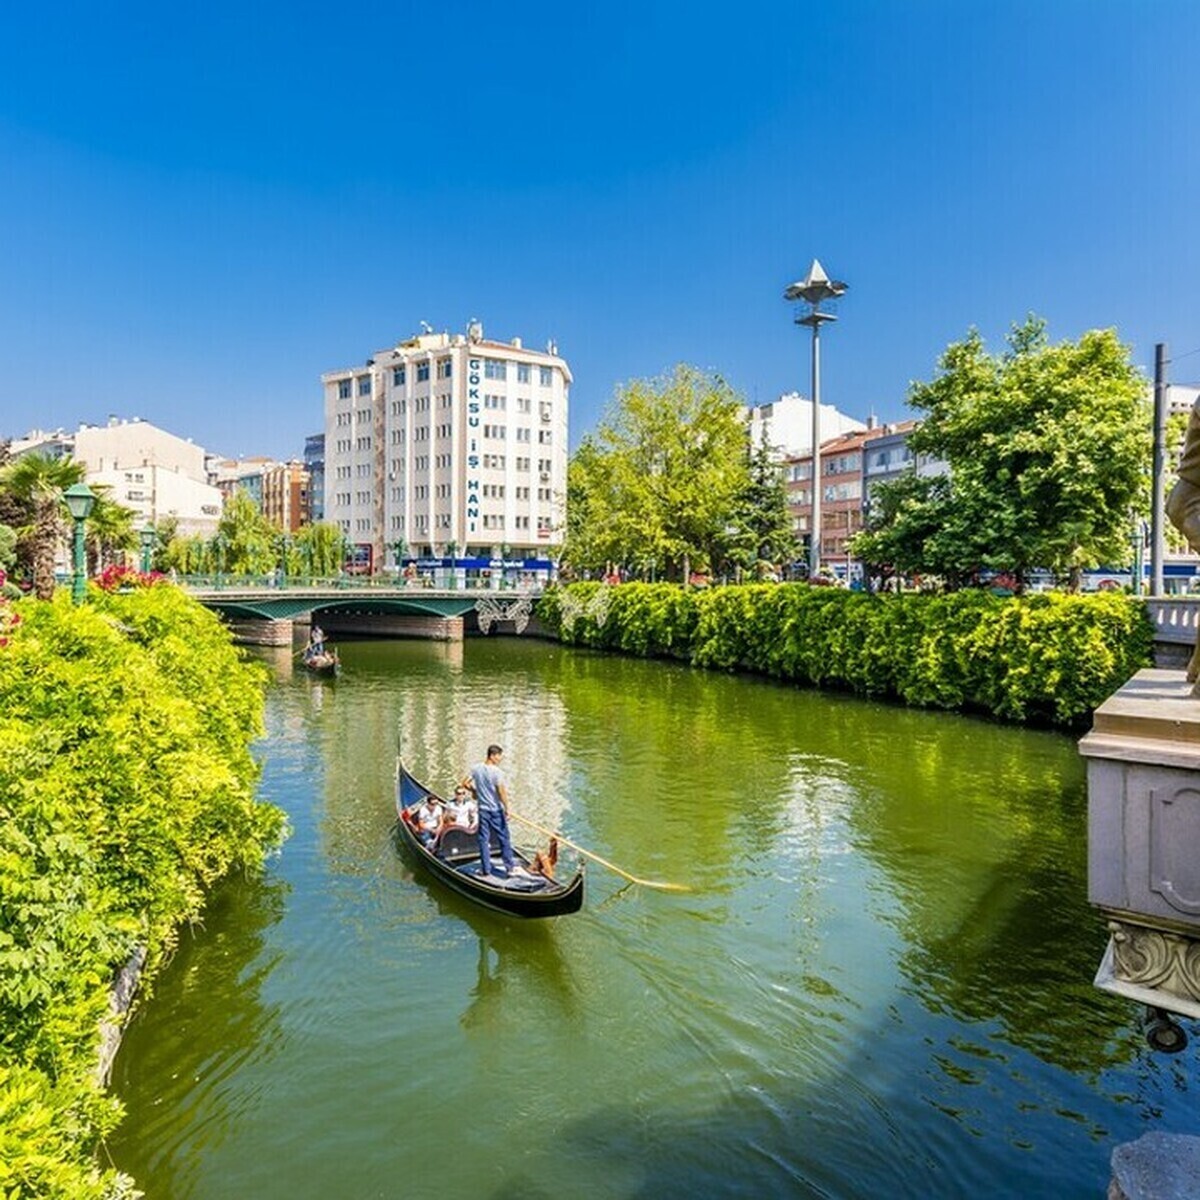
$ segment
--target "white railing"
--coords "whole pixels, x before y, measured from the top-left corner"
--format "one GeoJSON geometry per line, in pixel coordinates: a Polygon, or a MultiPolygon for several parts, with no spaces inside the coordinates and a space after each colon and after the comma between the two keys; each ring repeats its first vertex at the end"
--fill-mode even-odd
{"type": "Polygon", "coordinates": [[[1155,641],[1190,645],[1196,642],[1198,625],[1200,621],[1200,597],[1154,597],[1146,600],[1147,609],[1155,628],[1155,641]]]}

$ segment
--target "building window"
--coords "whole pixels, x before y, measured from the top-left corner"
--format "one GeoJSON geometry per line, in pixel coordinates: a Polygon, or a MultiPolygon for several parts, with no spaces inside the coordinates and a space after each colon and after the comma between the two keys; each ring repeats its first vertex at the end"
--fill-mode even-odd
{"type": "Polygon", "coordinates": [[[498,469],[503,470],[505,467],[506,459],[504,455],[494,454],[484,454],[482,457],[482,464],[485,469],[498,469]]]}
{"type": "Polygon", "coordinates": [[[362,376],[358,378],[358,396],[371,396],[371,380],[370,376],[362,376]]]}
{"type": "Polygon", "coordinates": [[[483,436],[486,439],[499,440],[506,440],[506,427],[502,425],[483,425],[483,436]]]}
{"type": "Polygon", "coordinates": [[[393,386],[403,386],[406,381],[406,370],[404,366],[401,366],[393,368],[393,386]]]}
{"type": "Polygon", "coordinates": [[[485,359],[484,366],[484,374],[486,379],[498,380],[502,381],[506,380],[506,362],[503,360],[489,359],[485,359]]]}
{"type": "Polygon", "coordinates": [[[531,369],[529,364],[522,363],[517,365],[517,381],[520,383],[530,383],[531,379],[531,369]]]}
{"type": "Polygon", "coordinates": [[[515,430],[515,437],[518,442],[530,442],[531,438],[530,437],[531,431],[527,428],[520,428],[520,427],[515,430]]]}
{"type": "Polygon", "coordinates": [[[529,529],[529,516],[515,516],[515,528],[525,530],[529,529]]]}
{"type": "Polygon", "coordinates": [[[348,399],[352,397],[352,381],[348,379],[339,381],[338,392],[339,399],[348,399]]]}
{"type": "Polygon", "coordinates": [[[438,361],[437,379],[447,379],[451,378],[452,372],[452,360],[449,358],[444,358],[438,361]]]}
{"type": "Polygon", "coordinates": [[[539,430],[538,440],[540,444],[546,445],[552,443],[552,431],[548,430],[539,430]]]}
{"type": "Polygon", "coordinates": [[[518,457],[515,462],[516,470],[522,472],[528,472],[530,468],[530,459],[527,457],[518,457]]]}
{"type": "Polygon", "coordinates": [[[498,410],[502,411],[506,409],[506,399],[503,395],[485,394],[484,399],[484,407],[487,409],[498,410]]]}
{"type": "Polygon", "coordinates": [[[421,382],[428,381],[430,377],[430,365],[428,361],[418,363],[417,368],[417,382],[421,382]]]}
{"type": "Polygon", "coordinates": [[[552,385],[552,368],[543,366],[539,367],[539,382],[541,386],[548,387],[552,385]]]}
{"type": "Polygon", "coordinates": [[[527,397],[521,397],[517,399],[517,409],[518,413],[527,414],[531,413],[531,400],[527,397]]]}

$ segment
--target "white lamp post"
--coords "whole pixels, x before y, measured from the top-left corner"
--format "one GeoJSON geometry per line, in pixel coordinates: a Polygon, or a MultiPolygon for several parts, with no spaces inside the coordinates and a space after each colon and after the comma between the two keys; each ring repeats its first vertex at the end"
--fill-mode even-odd
{"type": "Polygon", "coordinates": [[[810,537],[810,579],[815,579],[820,567],[821,545],[820,442],[820,363],[819,332],[822,322],[837,320],[836,315],[820,308],[823,302],[840,297],[848,289],[846,283],[829,279],[818,260],[814,259],[806,278],[789,286],[783,294],[788,301],[804,301],[809,310],[795,318],[795,323],[810,326],[812,330],[812,490],[812,513],[810,537]]]}

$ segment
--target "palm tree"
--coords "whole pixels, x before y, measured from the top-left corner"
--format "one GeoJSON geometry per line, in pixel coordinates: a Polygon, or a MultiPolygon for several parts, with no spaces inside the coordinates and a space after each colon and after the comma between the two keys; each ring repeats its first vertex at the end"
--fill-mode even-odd
{"type": "Polygon", "coordinates": [[[0,490],[16,501],[23,521],[17,528],[19,538],[18,557],[32,575],[35,595],[40,599],[50,599],[55,587],[54,568],[55,553],[66,533],[61,497],[64,490],[84,479],[84,466],[68,457],[56,458],[34,453],[9,462],[0,472],[0,490]]]}
{"type": "Polygon", "coordinates": [[[134,528],[135,512],[111,499],[109,488],[103,485],[91,485],[96,497],[96,501],[89,517],[86,542],[91,573],[96,574],[116,559],[118,552],[135,551],[140,547],[139,533],[134,528]]]}

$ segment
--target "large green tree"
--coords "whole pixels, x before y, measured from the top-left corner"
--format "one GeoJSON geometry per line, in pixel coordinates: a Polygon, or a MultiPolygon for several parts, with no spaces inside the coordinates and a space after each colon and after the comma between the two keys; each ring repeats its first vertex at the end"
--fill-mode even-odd
{"type": "Polygon", "coordinates": [[[950,470],[950,485],[906,482],[903,495],[880,506],[884,516],[854,542],[854,552],[869,563],[898,565],[897,539],[911,551],[908,569],[939,574],[952,583],[985,568],[1010,572],[1020,581],[1031,568],[1046,568],[1075,583],[1082,568],[1127,559],[1130,514],[1145,507],[1151,446],[1145,383],[1113,330],[1090,330],[1076,342],[1049,343],[1044,322],[1033,316],[1011,330],[1004,353],[989,354],[977,330],[946,348],[933,381],[913,384],[908,402],[925,416],[909,440],[915,453],[946,461],[950,470]]]}
{"type": "Polygon", "coordinates": [[[635,381],[621,388],[594,433],[585,439],[571,461],[568,477],[568,527],[564,559],[576,569],[601,569],[609,560],[645,570],[661,568],[666,575],[686,579],[693,565],[709,565],[724,553],[738,505],[747,490],[749,478],[742,399],[721,378],[682,364],[665,378],[635,381]]]}
{"type": "Polygon", "coordinates": [[[0,471],[0,491],[6,494],[17,511],[18,563],[32,577],[35,593],[39,599],[50,599],[55,588],[54,565],[55,555],[66,534],[66,511],[62,504],[62,494],[65,489],[84,480],[84,466],[68,457],[58,458],[32,453],[10,461],[0,471]]]}

